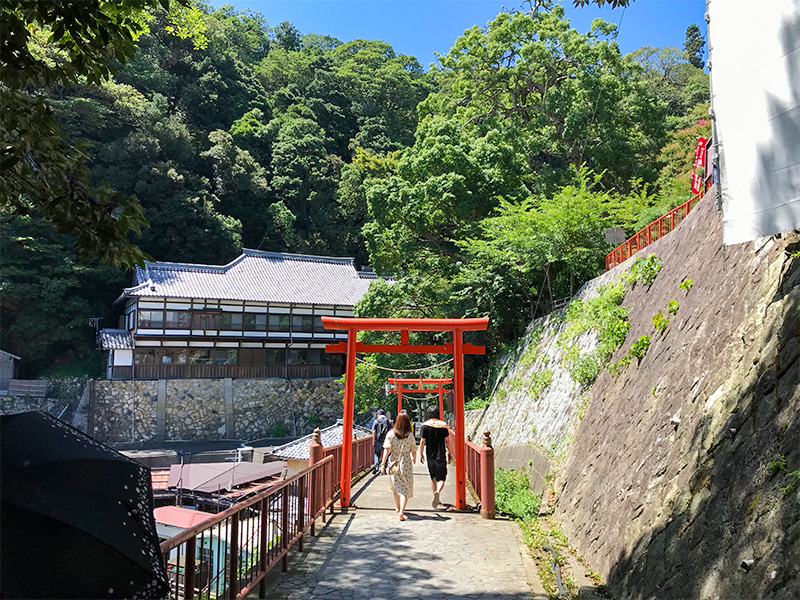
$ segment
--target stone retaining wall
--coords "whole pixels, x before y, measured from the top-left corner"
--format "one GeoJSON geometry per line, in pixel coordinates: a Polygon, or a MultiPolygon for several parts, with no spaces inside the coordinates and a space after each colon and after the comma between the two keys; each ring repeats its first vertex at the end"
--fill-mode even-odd
{"type": "Polygon", "coordinates": [[[65,379],[53,379],[47,380],[47,394],[45,398],[38,398],[30,395],[20,396],[0,396],[0,414],[16,414],[31,411],[42,411],[56,417],[61,417],[67,421],[71,420],[78,403],[89,380],[85,378],[69,378],[65,379]]]}
{"type": "Polygon", "coordinates": [[[90,434],[100,441],[148,443],[171,441],[255,440],[259,438],[309,434],[315,427],[333,424],[342,414],[342,386],[334,379],[295,380],[275,379],[182,379],[151,381],[95,381],[90,416],[90,434]]]}

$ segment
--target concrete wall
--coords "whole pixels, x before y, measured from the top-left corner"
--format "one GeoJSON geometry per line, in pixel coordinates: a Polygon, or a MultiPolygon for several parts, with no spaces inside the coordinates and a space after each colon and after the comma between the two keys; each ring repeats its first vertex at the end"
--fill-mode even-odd
{"type": "Polygon", "coordinates": [[[181,380],[136,381],[95,381],[90,412],[90,434],[101,442],[154,443],[170,441],[255,440],[260,438],[305,435],[318,426],[331,425],[342,413],[341,385],[333,379],[295,380],[276,379],[248,380],[179,379],[181,380]]]}

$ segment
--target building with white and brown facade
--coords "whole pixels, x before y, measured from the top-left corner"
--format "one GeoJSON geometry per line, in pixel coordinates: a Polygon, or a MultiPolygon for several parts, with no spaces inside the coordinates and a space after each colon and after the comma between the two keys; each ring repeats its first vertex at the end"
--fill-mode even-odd
{"type": "Polygon", "coordinates": [[[342,355],[324,353],[325,345],[346,338],[346,333],[324,330],[321,320],[322,315],[353,316],[353,307],[376,277],[372,271],[357,271],[352,259],[270,252],[244,249],[241,256],[224,266],[160,262],[148,262],[136,271],[134,285],[125,289],[117,302],[125,305],[122,329],[104,329],[99,332],[100,347],[108,352],[107,378],[112,379],[232,378],[297,378],[336,377],[342,374],[342,355]]]}

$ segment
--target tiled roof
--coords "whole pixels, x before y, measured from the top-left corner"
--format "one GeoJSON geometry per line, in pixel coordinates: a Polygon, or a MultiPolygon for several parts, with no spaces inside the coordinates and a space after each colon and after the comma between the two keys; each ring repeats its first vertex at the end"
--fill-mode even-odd
{"type": "Polygon", "coordinates": [[[198,524],[214,518],[214,514],[202,511],[176,506],[163,506],[154,509],[153,513],[155,521],[162,524],[184,529],[188,529],[198,524]]]}
{"type": "MultiPolygon", "coordinates": [[[[275,456],[284,459],[308,460],[310,456],[310,448],[312,435],[309,434],[294,441],[272,449],[271,453],[275,456]]],[[[342,438],[343,426],[341,422],[321,430],[321,442],[324,447],[334,446],[342,443],[342,438]]],[[[354,439],[371,436],[371,431],[357,425],[353,425],[354,439]]]]}
{"type": "Polygon", "coordinates": [[[151,483],[153,490],[166,490],[168,487],[168,483],[170,468],[151,468],[151,483]]]}
{"type": "Polygon", "coordinates": [[[101,329],[98,335],[101,349],[105,350],[120,349],[133,349],[133,341],[128,331],[121,329],[101,329]]]}
{"type": "Polygon", "coordinates": [[[135,286],[125,289],[124,296],[142,297],[204,298],[208,299],[352,306],[363,296],[375,274],[359,272],[355,269],[352,258],[339,258],[272,252],[244,249],[242,255],[225,266],[161,262],[145,262],[145,269],[137,268],[135,286]]]}
{"type": "Polygon", "coordinates": [[[168,487],[180,487],[181,489],[212,493],[257,481],[279,476],[287,465],[283,462],[276,461],[263,464],[256,464],[248,462],[234,463],[197,463],[171,466],[168,482],[168,487]]]}

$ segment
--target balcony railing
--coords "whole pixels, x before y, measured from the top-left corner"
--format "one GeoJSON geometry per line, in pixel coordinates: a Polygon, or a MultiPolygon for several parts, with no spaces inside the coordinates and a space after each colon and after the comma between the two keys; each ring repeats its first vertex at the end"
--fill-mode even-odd
{"type": "MultiPolygon", "coordinates": [[[[161,379],[225,378],[244,379],[257,379],[280,378],[301,379],[341,377],[341,367],[333,365],[273,365],[251,366],[228,364],[188,364],[186,365],[136,365],[133,371],[136,380],[161,379]]],[[[132,366],[113,366],[111,372],[111,379],[120,380],[129,380],[132,376],[132,366]]]]}

